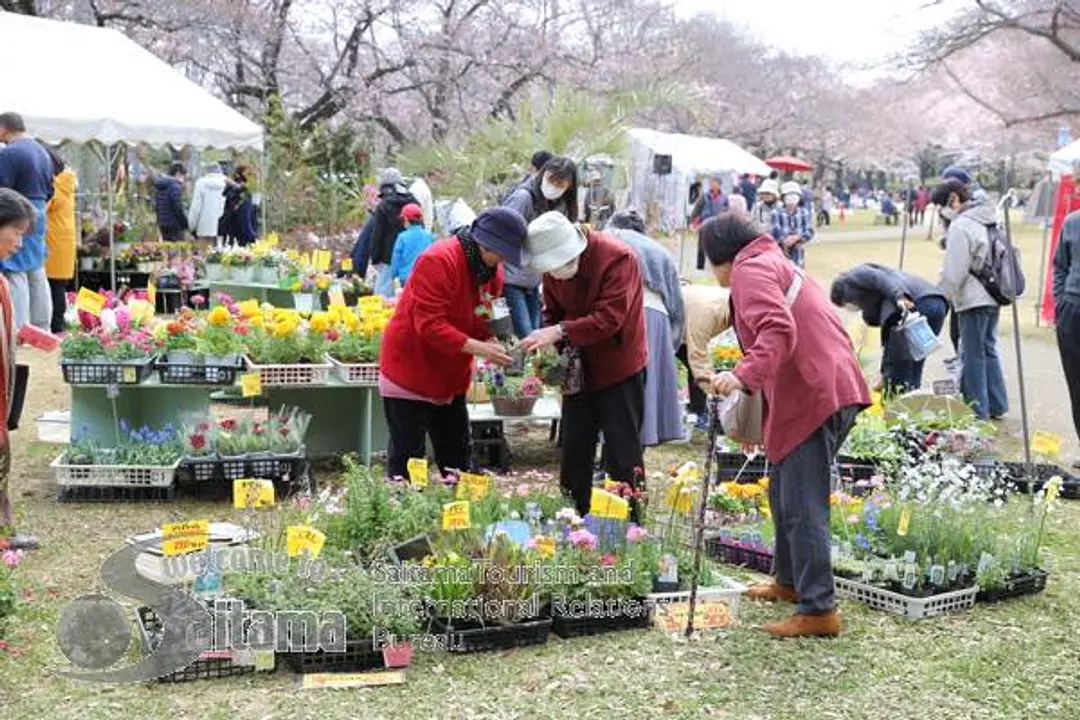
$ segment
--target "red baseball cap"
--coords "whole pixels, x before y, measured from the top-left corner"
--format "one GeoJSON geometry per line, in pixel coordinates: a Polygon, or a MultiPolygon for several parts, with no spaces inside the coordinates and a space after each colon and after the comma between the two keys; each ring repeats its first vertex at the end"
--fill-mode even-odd
{"type": "Polygon", "coordinates": [[[423,211],[420,205],[415,203],[411,203],[404,206],[401,212],[401,219],[406,222],[413,221],[423,221],[423,211]]]}

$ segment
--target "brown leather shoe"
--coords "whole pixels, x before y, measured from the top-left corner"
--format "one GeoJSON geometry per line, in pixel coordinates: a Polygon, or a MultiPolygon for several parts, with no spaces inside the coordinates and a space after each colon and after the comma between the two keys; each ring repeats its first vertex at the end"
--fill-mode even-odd
{"type": "Polygon", "coordinates": [[[841,621],[838,611],[834,609],[825,613],[816,615],[802,614],[797,614],[786,620],[767,624],[763,627],[770,635],[780,638],[803,637],[831,637],[839,635],[841,630],[841,621]]]}
{"type": "Polygon", "coordinates": [[[759,600],[769,602],[781,601],[791,603],[798,603],[796,591],[794,587],[782,585],[775,582],[760,584],[750,586],[747,592],[747,597],[752,600],[759,600]]]}

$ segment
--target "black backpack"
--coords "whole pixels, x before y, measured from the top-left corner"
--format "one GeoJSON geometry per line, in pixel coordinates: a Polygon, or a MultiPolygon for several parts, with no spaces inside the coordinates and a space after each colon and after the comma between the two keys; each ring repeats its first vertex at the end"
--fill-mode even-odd
{"type": "Polygon", "coordinates": [[[998,224],[986,225],[989,245],[987,255],[980,269],[970,271],[999,305],[1004,306],[1010,305],[1023,295],[1026,288],[1026,282],[1021,263],[1019,249],[1012,245],[1003,229],[998,224]]]}

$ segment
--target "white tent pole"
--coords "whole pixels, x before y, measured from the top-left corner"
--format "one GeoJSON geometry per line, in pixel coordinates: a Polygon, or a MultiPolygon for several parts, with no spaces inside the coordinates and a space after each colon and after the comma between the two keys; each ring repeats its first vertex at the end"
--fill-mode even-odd
{"type": "Polygon", "coordinates": [[[1039,269],[1039,287],[1035,305],[1035,317],[1036,327],[1040,327],[1041,319],[1042,301],[1045,289],[1045,284],[1049,234],[1053,219],[1053,174],[1048,172],[1048,181],[1051,192],[1051,201],[1049,204],[1049,212],[1047,217],[1043,219],[1043,227],[1041,251],[1039,269]]]}

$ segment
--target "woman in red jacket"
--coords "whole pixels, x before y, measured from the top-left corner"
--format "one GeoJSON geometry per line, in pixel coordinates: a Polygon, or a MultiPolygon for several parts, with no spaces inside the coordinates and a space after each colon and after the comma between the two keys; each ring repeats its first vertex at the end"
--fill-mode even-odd
{"type": "Polygon", "coordinates": [[[647,362],[642,280],[636,255],[630,247],[604,232],[586,232],[555,211],[543,214],[529,225],[527,247],[532,269],[543,274],[544,321],[546,326],[530,334],[521,345],[526,350],[538,349],[564,342],[582,350],[584,370],[583,391],[564,397],[562,406],[563,440],[560,478],[563,489],[573,496],[578,512],[584,517],[590,507],[594,457],[601,430],[605,439],[604,462],[610,478],[635,485],[643,464],[643,453],[640,437],[644,400],[644,372],[647,362]]]}
{"type": "Polygon", "coordinates": [[[502,294],[502,261],[519,262],[528,227],[520,214],[509,208],[492,208],[481,213],[470,227],[459,230],[455,236],[436,242],[418,257],[382,341],[380,356],[380,389],[390,436],[387,473],[392,477],[406,477],[408,459],[426,457],[426,436],[430,435],[437,463],[444,474],[450,470],[467,471],[471,469],[471,437],[465,397],[471,380],[473,357],[479,357],[504,367],[512,361],[498,342],[492,342],[485,312],[479,312],[502,294]]]}
{"type": "Polygon", "coordinates": [[[797,614],[791,619],[765,626],[774,636],[837,635],[841,627],[835,604],[829,529],[831,470],[837,453],[859,412],[870,405],[869,391],[845,329],[823,290],[785,257],[775,241],[747,218],[728,213],[708,221],[700,230],[700,240],[719,284],[730,288],[736,332],[744,349],[744,358],[732,372],[721,373],[713,380],[713,391],[722,396],[738,391],[762,392],[765,400],[764,435],[767,457],[773,466],[769,493],[776,538],[773,584],[751,588],[751,598],[798,603],[797,614]]]}

